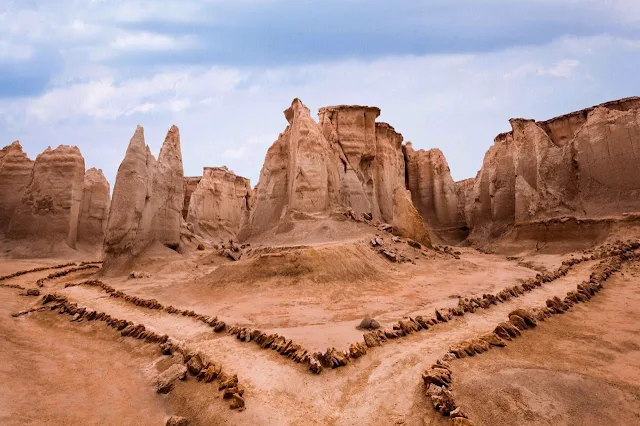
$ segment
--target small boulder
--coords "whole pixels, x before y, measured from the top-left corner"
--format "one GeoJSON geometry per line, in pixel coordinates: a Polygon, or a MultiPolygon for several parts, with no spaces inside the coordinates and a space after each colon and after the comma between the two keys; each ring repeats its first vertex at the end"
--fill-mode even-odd
{"type": "Polygon", "coordinates": [[[202,359],[201,359],[200,355],[196,354],[196,355],[191,356],[187,363],[187,367],[189,372],[195,376],[197,376],[201,371],[204,367],[204,364],[202,359]]]}
{"type": "Polygon", "coordinates": [[[234,394],[231,398],[230,408],[233,409],[244,409],[245,405],[245,402],[243,398],[238,394],[234,394]]]}
{"type": "Polygon", "coordinates": [[[155,389],[157,393],[165,394],[172,390],[174,386],[175,380],[182,380],[186,377],[187,369],[188,368],[181,364],[174,364],[166,370],[158,375],[156,382],[155,389]]]}
{"type": "Polygon", "coordinates": [[[358,327],[359,329],[368,330],[374,330],[380,328],[380,324],[374,319],[369,317],[365,317],[361,322],[358,327]]]}
{"type": "Polygon", "coordinates": [[[178,416],[172,416],[166,421],[166,426],[188,426],[189,424],[188,420],[186,418],[178,416]]]}

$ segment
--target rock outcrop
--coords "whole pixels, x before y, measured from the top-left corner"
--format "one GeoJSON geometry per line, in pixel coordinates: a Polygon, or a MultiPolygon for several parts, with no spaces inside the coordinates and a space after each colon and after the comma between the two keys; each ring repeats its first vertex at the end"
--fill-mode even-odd
{"type": "Polygon", "coordinates": [[[407,143],[404,147],[406,166],[406,182],[414,205],[429,227],[437,233],[444,235],[455,236],[459,239],[464,239],[468,233],[468,229],[464,211],[464,198],[450,174],[450,169],[444,155],[439,149],[423,150],[414,150],[411,143],[407,143]]]}
{"type": "Polygon", "coordinates": [[[225,239],[233,237],[239,232],[241,225],[247,221],[252,203],[252,195],[249,179],[236,175],[224,167],[206,167],[203,171],[203,176],[190,198],[187,217],[187,221],[192,224],[196,234],[209,237],[215,237],[225,239]]]}
{"type": "Polygon", "coordinates": [[[351,209],[355,215],[389,223],[409,237],[429,245],[428,232],[421,220],[417,224],[414,219],[419,217],[404,186],[404,158],[402,150],[402,136],[386,123],[376,123],[380,110],[374,107],[356,106],[340,106],[320,108],[318,124],[311,118],[309,110],[299,99],[295,99],[290,107],[285,112],[289,125],[268,151],[256,190],[255,206],[251,213],[247,226],[243,228],[243,235],[256,235],[275,227],[286,217],[296,217],[308,219],[326,217],[337,208],[351,209]]]}
{"type": "Polygon", "coordinates": [[[108,259],[124,256],[137,256],[154,242],[158,242],[167,247],[176,249],[180,243],[182,214],[184,202],[184,181],[179,132],[177,126],[172,126],[167,135],[163,144],[157,162],[145,143],[143,127],[138,126],[130,142],[125,157],[120,166],[116,177],[105,239],[105,251],[108,259]]]}
{"type": "Polygon", "coordinates": [[[14,212],[21,203],[25,191],[30,181],[34,163],[23,151],[19,141],[15,141],[10,145],[3,148],[0,152],[0,234],[6,232],[14,212]]]}
{"type": "Polygon", "coordinates": [[[256,235],[276,226],[281,218],[296,211],[312,214],[323,214],[339,203],[338,175],[333,152],[329,143],[323,136],[317,124],[311,119],[309,110],[300,100],[295,99],[290,107],[284,113],[289,124],[283,133],[279,135],[278,139],[268,150],[256,190],[256,199],[249,223],[243,233],[256,235]]]}
{"type": "Polygon", "coordinates": [[[630,98],[603,104],[543,122],[521,119],[510,119],[512,131],[498,136],[486,155],[482,167],[475,180],[470,207],[470,221],[476,235],[496,236],[512,225],[520,225],[552,218],[567,216],[579,218],[601,218],[640,210],[640,140],[640,98],[630,98]]]}
{"type": "Polygon", "coordinates": [[[101,169],[91,168],[85,172],[84,180],[82,202],[80,209],[78,228],[78,242],[95,246],[102,246],[109,213],[110,199],[110,186],[101,169]]]}
{"type": "Polygon", "coordinates": [[[183,207],[182,211],[182,215],[185,220],[187,219],[188,212],[192,194],[196,189],[202,178],[200,175],[195,177],[184,177],[185,189],[185,193],[183,207]]]}
{"type": "Polygon", "coordinates": [[[80,209],[82,201],[85,169],[84,160],[78,148],[74,146],[66,146],[62,145],[53,150],[49,147],[36,158],[29,182],[25,190],[20,203],[15,209],[7,231],[7,236],[12,239],[24,239],[51,243],[66,242],[71,249],[76,247],[80,209]]]}

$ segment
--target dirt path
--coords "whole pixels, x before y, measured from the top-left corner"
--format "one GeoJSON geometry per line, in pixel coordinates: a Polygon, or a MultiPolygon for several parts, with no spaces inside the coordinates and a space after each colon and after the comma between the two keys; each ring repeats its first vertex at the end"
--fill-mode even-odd
{"type": "MultiPolygon", "coordinates": [[[[432,416],[418,380],[424,365],[436,360],[453,344],[493,329],[496,324],[506,319],[507,313],[518,307],[539,306],[548,298],[557,295],[562,296],[587,277],[594,262],[586,262],[576,266],[569,274],[524,295],[486,310],[481,309],[449,322],[370,350],[368,354],[345,367],[335,370],[326,370],[319,376],[311,375],[304,366],[294,363],[273,351],[261,349],[256,345],[239,342],[235,337],[213,333],[211,328],[193,319],[138,307],[124,301],[112,298],[96,288],[74,287],[58,291],[81,305],[145,325],[149,329],[185,342],[195,349],[201,350],[240,377],[243,384],[247,386],[247,410],[241,413],[225,413],[240,424],[314,424],[373,424],[393,424],[397,422],[421,425],[424,417],[432,416]],[[273,422],[277,419],[283,423],[273,422]]],[[[203,425],[212,420],[212,415],[203,410],[193,419],[203,425]]],[[[288,337],[301,336],[294,327],[280,330],[288,337]]],[[[177,389],[176,394],[199,391],[187,385],[182,391],[177,389]]],[[[345,347],[352,341],[344,341],[340,349],[345,347]]],[[[330,327],[344,327],[339,323],[330,327]]],[[[189,406],[189,397],[184,401],[189,406]]]]}

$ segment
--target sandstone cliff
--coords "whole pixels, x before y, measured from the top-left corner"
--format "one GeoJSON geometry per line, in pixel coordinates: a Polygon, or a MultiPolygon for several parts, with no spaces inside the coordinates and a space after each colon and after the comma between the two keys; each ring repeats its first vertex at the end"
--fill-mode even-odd
{"type": "Polygon", "coordinates": [[[200,175],[196,177],[184,177],[185,193],[182,214],[183,218],[186,220],[187,218],[191,197],[193,193],[196,189],[202,178],[200,175]]]}
{"type": "Polygon", "coordinates": [[[82,202],[80,209],[78,228],[78,243],[87,244],[93,246],[102,246],[108,218],[110,202],[110,186],[101,169],[92,168],[86,171],[84,178],[82,202]]]}
{"type": "Polygon", "coordinates": [[[561,216],[571,216],[579,218],[601,218],[640,210],[640,170],[637,166],[640,160],[640,98],[630,98],[607,103],[543,122],[521,119],[511,119],[512,131],[498,136],[486,155],[482,167],[474,182],[470,221],[476,235],[497,236],[508,227],[561,216]]]}
{"type": "Polygon", "coordinates": [[[171,127],[162,146],[157,162],[145,143],[143,127],[138,126],[130,142],[125,157],[118,170],[115,183],[105,238],[105,252],[109,258],[124,256],[137,256],[154,242],[158,242],[167,247],[176,249],[180,242],[180,234],[184,196],[184,180],[179,131],[175,125],[171,127]]]}
{"type": "Polygon", "coordinates": [[[85,168],[84,160],[78,148],[74,146],[60,146],[53,150],[49,147],[36,158],[30,178],[19,205],[15,209],[8,227],[7,236],[12,239],[26,239],[36,241],[41,241],[53,244],[64,241],[71,249],[76,247],[80,208],[82,200],[85,168]]]}
{"type": "Polygon", "coordinates": [[[404,158],[402,150],[402,136],[387,124],[374,122],[380,113],[379,108],[359,106],[340,106],[320,108],[318,124],[313,120],[307,107],[296,98],[285,112],[289,125],[268,151],[256,190],[256,201],[247,226],[243,228],[242,236],[255,235],[282,224],[282,220],[293,215],[307,219],[326,217],[337,208],[351,209],[356,215],[390,223],[397,229],[403,229],[407,236],[418,239],[425,244],[430,244],[424,224],[413,221],[418,216],[404,187],[404,158]],[[410,219],[410,223],[403,222],[410,219]]]}
{"type": "Polygon", "coordinates": [[[461,239],[465,238],[468,230],[464,210],[464,196],[459,190],[450,173],[450,169],[444,155],[439,149],[423,150],[414,150],[411,143],[407,143],[404,148],[406,165],[406,181],[407,187],[410,191],[412,200],[418,211],[425,221],[436,233],[443,234],[461,239]]]}
{"type": "Polygon", "coordinates": [[[202,177],[191,195],[188,208],[187,221],[193,225],[194,232],[199,235],[225,239],[235,237],[243,223],[247,221],[252,202],[252,196],[250,183],[248,179],[236,175],[224,167],[208,167],[204,168],[202,177]]]}
{"type": "Polygon", "coordinates": [[[22,151],[22,147],[17,140],[10,145],[0,150],[0,234],[6,232],[15,210],[21,203],[22,198],[31,178],[34,162],[22,151]]]}

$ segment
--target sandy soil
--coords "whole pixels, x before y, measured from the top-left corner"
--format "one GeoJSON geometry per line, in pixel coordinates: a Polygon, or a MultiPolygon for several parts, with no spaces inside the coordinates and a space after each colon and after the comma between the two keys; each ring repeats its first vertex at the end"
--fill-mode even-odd
{"type": "MultiPolygon", "coordinates": [[[[184,415],[195,425],[355,425],[444,425],[448,422],[433,409],[425,396],[420,373],[455,343],[491,330],[515,308],[541,306],[548,297],[563,296],[588,276],[595,261],[580,263],[568,274],[525,295],[378,347],[346,366],[316,375],[285,357],[213,330],[195,319],[146,308],[107,295],[101,288],[78,286],[65,288],[65,284],[96,277],[120,291],[202,314],[216,316],[229,323],[279,333],[314,351],[333,347],[343,350],[363,336],[356,326],[365,315],[372,315],[386,327],[407,316],[433,315],[435,309],[456,306],[458,298],[494,293],[543,271],[556,269],[571,253],[520,252],[514,255],[483,254],[471,248],[460,248],[460,258],[430,250],[416,250],[403,243],[386,242],[414,262],[391,263],[371,248],[367,239],[361,236],[342,242],[307,242],[301,246],[254,247],[255,254],[238,262],[228,262],[210,250],[160,259],[147,259],[137,265],[149,278],[105,277],[92,271],[78,272],[44,283],[43,293],[57,292],[82,306],[141,324],[159,334],[165,334],[223,365],[226,372],[237,375],[245,389],[246,410],[231,411],[215,385],[197,382],[192,376],[164,397],[153,393],[152,384],[162,359],[157,346],[122,337],[102,322],[69,322],[69,316],[37,312],[15,319],[9,314],[33,306],[39,298],[19,296],[19,290],[0,287],[0,336],[5,344],[0,352],[0,389],[13,397],[0,399],[0,424],[162,424],[170,414],[184,415]],[[264,252],[281,254],[263,257],[264,252]]],[[[636,265],[617,278],[592,302],[552,321],[506,348],[458,364],[456,389],[476,424],[635,424],[639,410],[640,346],[636,337],[640,321],[640,276],[636,265]]],[[[60,261],[0,261],[0,275],[60,261]]],[[[51,271],[41,271],[5,281],[30,287],[51,271]]]]}
{"type": "Polygon", "coordinates": [[[640,425],[640,309],[640,265],[634,264],[623,269],[623,274],[611,279],[602,294],[583,305],[576,306],[572,312],[550,319],[521,339],[517,339],[505,348],[454,363],[454,384],[458,401],[478,424],[525,425],[640,425]]]}

